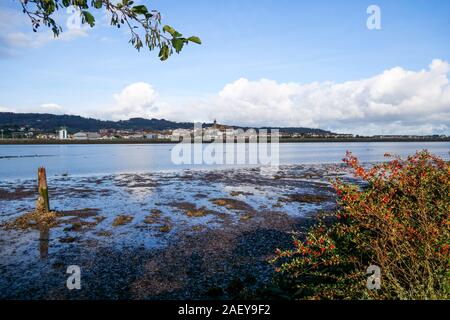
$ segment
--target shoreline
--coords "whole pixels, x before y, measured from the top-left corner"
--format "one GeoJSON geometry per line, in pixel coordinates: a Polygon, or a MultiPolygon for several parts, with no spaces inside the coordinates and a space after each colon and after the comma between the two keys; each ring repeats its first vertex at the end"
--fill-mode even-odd
{"type": "MultiPolygon", "coordinates": [[[[64,140],[48,140],[26,139],[5,139],[0,141],[0,145],[66,145],[111,144],[175,144],[179,143],[178,141],[164,140],[145,140],[141,139],[137,140],[64,140]]],[[[376,142],[450,142],[450,137],[444,138],[425,138],[421,139],[407,138],[387,138],[383,139],[377,138],[302,138],[304,139],[298,138],[280,139],[279,143],[346,143],[365,142],[365,143],[376,142]]],[[[212,143],[210,142],[204,141],[203,144],[212,143]]],[[[270,139],[268,139],[267,143],[270,143],[270,139]]]]}

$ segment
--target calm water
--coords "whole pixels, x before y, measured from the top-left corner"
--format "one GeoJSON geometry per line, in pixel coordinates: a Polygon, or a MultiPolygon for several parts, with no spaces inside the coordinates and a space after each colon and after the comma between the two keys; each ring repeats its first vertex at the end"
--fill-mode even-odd
{"type": "MultiPolygon", "coordinates": [[[[76,175],[90,175],[135,172],[146,172],[184,169],[189,168],[214,168],[223,167],[223,165],[175,165],[171,159],[171,151],[175,145],[165,144],[155,145],[150,145],[0,145],[0,179],[26,179],[35,177],[37,168],[45,165],[49,176],[65,174],[76,175]]],[[[427,149],[437,155],[449,160],[450,142],[426,142],[422,143],[412,142],[407,143],[403,142],[393,143],[374,142],[372,143],[292,143],[280,144],[280,164],[338,163],[344,157],[346,150],[350,150],[364,161],[381,161],[385,152],[398,154],[402,156],[413,154],[416,150],[427,149]]]]}

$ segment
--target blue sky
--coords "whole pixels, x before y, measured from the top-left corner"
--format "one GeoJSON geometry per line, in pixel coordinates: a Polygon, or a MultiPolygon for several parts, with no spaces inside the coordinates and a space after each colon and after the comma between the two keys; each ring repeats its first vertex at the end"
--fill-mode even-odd
{"type": "MultiPolygon", "coordinates": [[[[370,126],[374,133],[389,125],[393,132],[410,132],[416,128],[430,132],[448,133],[450,105],[447,100],[448,83],[442,82],[442,74],[448,79],[446,63],[450,61],[450,1],[426,1],[373,1],[215,0],[194,0],[190,1],[162,0],[151,1],[153,7],[161,11],[165,22],[187,35],[198,35],[204,43],[200,46],[190,45],[179,55],[175,55],[165,62],[158,61],[156,52],[137,51],[128,44],[128,33],[103,24],[102,13],[97,14],[97,26],[82,36],[58,41],[32,41],[40,35],[31,34],[31,28],[21,16],[18,1],[7,0],[0,3],[0,26],[8,25],[0,40],[0,108],[5,110],[45,112],[55,106],[54,111],[96,116],[104,118],[117,118],[137,115],[173,118],[177,120],[207,120],[219,116],[219,120],[241,124],[308,125],[348,131],[370,126]],[[399,66],[404,74],[394,79],[408,83],[408,72],[431,71],[429,65],[438,58],[444,65],[435,77],[436,88],[443,96],[436,103],[435,114],[443,114],[440,120],[432,119],[422,122],[412,119],[420,113],[409,114],[404,104],[389,102],[397,112],[389,119],[384,111],[374,116],[370,104],[362,102],[362,113],[356,110],[353,119],[340,115],[330,119],[311,115],[320,112],[321,104],[315,106],[313,96],[336,90],[323,85],[328,82],[340,84],[370,79],[399,66]],[[382,30],[369,30],[366,26],[367,6],[377,4],[381,10],[382,30]],[[252,89],[256,92],[272,90],[276,104],[286,103],[285,109],[263,102],[259,108],[257,101],[263,100],[263,95],[249,102],[256,93],[246,96],[252,89]],[[258,110],[263,113],[292,111],[298,115],[291,122],[289,114],[274,118],[276,123],[260,117],[258,110]],[[304,86],[316,83],[326,87],[309,94],[308,99],[303,95],[304,86]],[[142,106],[134,110],[126,100],[129,95],[139,95],[140,89],[146,90],[141,98],[131,99],[142,106]],[[227,103],[242,111],[241,117],[227,115],[227,103]],[[30,41],[16,41],[7,34],[23,33],[30,41]],[[127,87],[137,83],[142,85],[134,91],[125,92],[127,87]],[[248,89],[241,95],[233,94],[239,91],[238,84],[248,89]],[[302,108],[309,118],[303,121],[302,108]],[[267,79],[267,84],[261,84],[261,79],[267,79]]],[[[60,12],[63,23],[68,15],[60,12]]],[[[414,98],[415,93],[408,92],[410,100],[414,98]]],[[[374,92],[368,84],[366,90],[374,92]]],[[[48,32],[43,28],[39,33],[48,32]]]]}

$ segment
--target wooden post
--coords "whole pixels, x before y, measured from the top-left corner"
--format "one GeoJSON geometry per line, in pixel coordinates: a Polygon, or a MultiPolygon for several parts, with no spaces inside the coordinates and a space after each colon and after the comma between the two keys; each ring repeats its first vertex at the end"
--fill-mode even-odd
{"type": "Polygon", "coordinates": [[[37,203],[37,211],[46,213],[50,211],[50,208],[48,192],[46,176],[46,171],[44,167],[39,167],[38,170],[38,187],[39,197],[37,203]]]}

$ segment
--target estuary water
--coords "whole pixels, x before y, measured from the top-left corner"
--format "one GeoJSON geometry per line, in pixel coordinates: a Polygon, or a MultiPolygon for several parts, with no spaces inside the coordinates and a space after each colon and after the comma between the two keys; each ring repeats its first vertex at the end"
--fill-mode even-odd
{"type": "MultiPolygon", "coordinates": [[[[156,172],[189,169],[209,169],[235,167],[239,165],[209,164],[175,164],[171,157],[174,144],[125,144],[103,145],[0,145],[0,179],[9,180],[34,178],[38,167],[43,166],[47,167],[48,176],[63,175],[85,176],[109,174],[156,172]]],[[[412,154],[416,151],[425,149],[445,159],[449,160],[450,142],[368,142],[340,143],[283,143],[279,145],[279,164],[284,165],[330,163],[340,163],[347,150],[351,151],[364,162],[372,162],[383,161],[385,152],[405,156],[412,154]]],[[[192,149],[192,158],[201,151],[192,149]]],[[[246,151],[248,152],[249,146],[245,145],[246,151]]],[[[203,144],[204,151],[208,144],[203,144]]],[[[224,148],[224,158],[226,152],[224,148]]]]}

